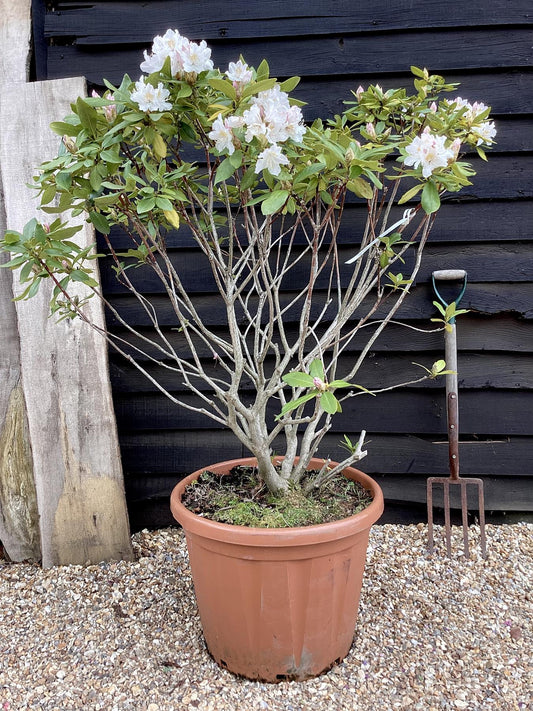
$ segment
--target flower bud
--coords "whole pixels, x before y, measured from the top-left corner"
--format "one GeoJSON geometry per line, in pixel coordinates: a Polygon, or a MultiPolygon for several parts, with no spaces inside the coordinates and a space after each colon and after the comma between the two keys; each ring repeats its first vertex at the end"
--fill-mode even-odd
{"type": "Polygon", "coordinates": [[[364,92],[364,88],[360,85],[357,89],[355,93],[355,95],[358,101],[360,100],[364,92]]]}
{"type": "Polygon", "coordinates": [[[63,143],[68,151],[74,155],[77,151],[77,147],[75,141],[70,137],[66,135],[65,134],[62,138],[63,143]]]}
{"type": "Polygon", "coordinates": [[[374,125],[371,121],[366,124],[366,131],[372,138],[376,138],[376,133],[374,125]]]}
{"type": "Polygon", "coordinates": [[[327,389],[327,384],[320,378],[316,376],[313,379],[313,384],[316,389],[320,392],[325,392],[327,389]]]}
{"type": "Polygon", "coordinates": [[[345,159],[347,164],[349,164],[353,161],[355,157],[355,153],[351,147],[350,147],[346,150],[345,155],[345,159]]]}

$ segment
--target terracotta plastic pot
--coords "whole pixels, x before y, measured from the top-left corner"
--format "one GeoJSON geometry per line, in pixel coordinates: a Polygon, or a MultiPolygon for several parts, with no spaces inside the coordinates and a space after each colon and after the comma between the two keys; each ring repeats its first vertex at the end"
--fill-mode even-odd
{"type": "MultiPolygon", "coordinates": [[[[364,511],[340,521],[298,528],[266,529],[229,525],[211,521],[194,514],[183,506],[181,499],[185,487],[206,469],[223,475],[238,464],[255,465],[256,459],[231,460],[209,466],[188,476],[175,487],[171,496],[171,509],[175,519],[181,524],[186,534],[191,568],[200,616],[207,647],[219,665],[247,678],[272,682],[289,679],[302,680],[320,674],[345,657],[351,647],[356,621],[370,527],[380,517],[383,510],[383,495],[377,483],[359,470],[348,468],[343,472],[346,476],[359,482],[373,494],[373,502],[364,511]]],[[[320,468],[324,460],[312,460],[309,466],[320,468]]]]}

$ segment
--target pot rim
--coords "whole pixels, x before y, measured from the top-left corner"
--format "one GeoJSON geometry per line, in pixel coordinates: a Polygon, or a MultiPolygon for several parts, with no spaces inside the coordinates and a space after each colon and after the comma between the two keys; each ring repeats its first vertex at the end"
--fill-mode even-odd
{"type": "MultiPolygon", "coordinates": [[[[193,513],[182,504],[181,498],[187,485],[199,477],[201,473],[207,470],[218,471],[228,470],[238,465],[251,466],[256,465],[256,459],[251,457],[225,461],[203,467],[184,478],[175,486],[171,494],[171,510],[174,517],[182,526],[186,532],[203,536],[216,540],[251,546],[260,546],[276,544],[285,546],[302,545],[313,545],[314,543],[345,538],[368,528],[378,520],[383,512],[384,506],[383,493],[378,483],[365,473],[353,467],[346,467],[344,472],[348,472],[372,494],[374,500],[362,511],[337,521],[300,527],[280,528],[268,528],[250,527],[217,522],[193,513]]],[[[309,466],[322,466],[324,459],[312,459],[309,466]]]]}

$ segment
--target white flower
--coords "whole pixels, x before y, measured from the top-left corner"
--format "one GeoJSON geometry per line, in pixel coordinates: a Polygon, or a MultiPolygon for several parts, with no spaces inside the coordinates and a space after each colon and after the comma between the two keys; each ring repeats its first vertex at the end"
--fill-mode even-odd
{"type": "Polygon", "coordinates": [[[252,106],[242,115],[247,128],[245,139],[250,142],[254,137],[265,137],[270,144],[284,143],[289,138],[300,143],[307,128],[303,125],[303,117],[299,107],[290,105],[288,95],[280,89],[279,84],[271,89],[260,93],[252,99],[252,106]]]}
{"type": "Polygon", "coordinates": [[[213,63],[210,58],[211,52],[205,41],[195,43],[180,35],[179,31],[170,29],[162,36],[155,36],[150,54],[144,52],[145,61],[140,64],[141,71],[148,73],[159,72],[162,68],[165,61],[169,56],[171,64],[171,72],[173,76],[181,76],[184,72],[193,73],[199,73],[203,71],[213,69],[213,63]]]}
{"type": "Polygon", "coordinates": [[[234,136],[229,119],[223,120],[221,116],[218,116],[214,122],[208,136],[215,144],[216,149],[221,152],[226,152],[231,156],[234,152],[235,148],[233,140],[234,136]]]}
{"type": "Polygon", "coordinates": [[[286,165],[290,163],[289,159],[282,153],[281,149],[278,145],[274,144],[269,146],[260,153],[256,162],[255,173],[258,173],[266,169],[271,175],[276,176],[280,174],[282,165],[286,165]]]}
{"type": "Polygon", "coordinates": [[[253,78],[252,70],[248,66],[248,65],[241,60],[234,62],[230,62],[228,69],[225,73],[231,81],[242,87],[249,83],[253,78]]]}
{"type": "Polygon", "coordinates": [[[211,50],[203,39],[199,44],[191,42],[184,46],[179,53],[182,59],[184,71],[190,73],[197,73],[213,69],[213,63],[210,58],[211,54],[211,50]]]}
{"type": "Polygon", "coordinates": [[[169,96],[169,92],[160,81],[155,89],[151,84],[145,82],[145,77],[141,77],[135,84],[135,89],[131,94],[131,99],[138,104],[141,111],[149,112],[154,111],[164,111],[172,108],[172,104],[166,100],[169,96]]]}
{"type": "Polygon", "coordinates": [[[267,137],[268,128],[263,119],[261,109],[258,104],[253,104],[250,108],[245,111],[242,116],[246,129],[245,139],[248,143],[255,137],[267,137]]]}
{"type": "Polygon", "coordinates": [[[467,109],[463,115],[463,116],[468,122],[472,122],[482,113],[488,109],[488,106],[481,102],[474,102],[473,104],[466,100],[461,98],[462,97],[458,97],[447,102],[451,105],[455,105],[459,109],[463,108],[467,109]]]}
{"type": "Polygon", "coordinates": [[[140,65],[140,70],[148,74],[159,72],[162,68],[167,55],[160,54],[149,54],[145,49],[144,54],[145,59],[140,65]]]}
{"type": "Polygon", "coordinates": [[[474,136],[478,138],[476,145],[480,145],[484,143],[488,145],[492,144],[497,133],[494,122],[486,121],[478,126],[474,126],[471,131],[474,136]]]}
{"type": "Polygon", "coordinates": [[[289,138],[291,138],[294,142],[299,143],[302,141],[303,136],[307,129],[303,123],[303,116],[300,108],[292,105],[286,115],[286,130],[289,138]]]}
{"type": "Polygon", "coordinates": [[[178,31],[169,29],[163,36],[155,36],[150,56],[146,50],[144,53],[145,61],[141,63],[140,67],[143,72],[147,73],[160,72],[167,57],[171,57],[171,69],[173,76],[182,70],[182,61],[180,53],[185,45],[188,44],[188,40],[180,35],[178,31]]]}
{"type": "Polygon", "coordinates": [[[422,165],[422,174],[424,178],[429,178],[433,171],[440,167],[446,167],[449,161],[454,159],[454,149],[445,147],[446,137],[432,134],[427,126],[421,136],[417,136],[406,148],[407,156],[404,161],[405,165],[411,165],[417,168],[422,165]]]}

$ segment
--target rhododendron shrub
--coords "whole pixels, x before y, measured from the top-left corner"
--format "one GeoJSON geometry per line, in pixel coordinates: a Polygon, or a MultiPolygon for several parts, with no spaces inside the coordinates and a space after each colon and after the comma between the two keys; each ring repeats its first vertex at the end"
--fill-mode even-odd
{"type": "MultiPolygon", "coordinates": [[[[266,60],[254,69],[241,56],[222,70],[215,69],[208,44],[189,40],[170,29],[145,52],[138,78],[124,77],[119,87],[110,85],[104,95],[76,99],[70,115],[51,126],[62,138],[60,154],[42,165],[35,182],[46,221],[31,220],[21,234],[9,229],[0,248],[13,254],[9,266],[19,270],[25,289],[20,298],[33,297],[43,280],[51,281],[51,310],[60,317],[89,319],[83,305],[90,296],[98,296],[122,328],[121,333],[103,332],[112,347],[129,359],[176,405],[201,413],[229,429],[258,460],[260,475],[272,492],[280,493],[299,480],[330,429],[332,418],[343,406],[362,407],[369,390],[356,377],[372,345],[403,304],[420,267],[423,250],[443,196],[470,185],[474,171],[463,155],[475,151],[483,158],[497,134],[487,106],[458,97],[442,98],[457,88],[427,71],[413,67],[414,90],[384,89],[377,85],[356,88],[341,115],[306,123],[304,106],[290,95],[300,81],[295,77],[280,82],[271,76],[266,60]],[[135,296],[152,330],[136,330],[102,292],[92,272],[96,254],[75,244],[76,226],[69,225],[69,215],[83,215],[103,234],[118,281],[135,296]],[[168,236],[197,244],[224,312],[224,324],[214,330],[190,284],[179,254],[167,249],[168,236]],[[171,329],[162,327],[157,300],[139,291],[140,278],[150,269],[157,275],[168,301],[164,316],[171,329]],[[340,229],[348,203],[363,205],[368,220],[361,234],[348,235],[340,229]],[[110,228],[120,226],[132,241],[127,252],[119,251],[110,228]],[[157,372],[170,373],[197,398],[184,397],[157,372]],[[355,357],[350,345],[362,332],[369,335],[355,357]],[[280,469],[273,466],[273,451],[286,456],[280,469]]],[[[345,436],[347,451],[339,469],[358,461],[364,454],[364,431],[354,444],[345,436]]],[[[440,361],[414,381],[436,376],[444,367],[440,361]]],[[[327,450],[319,482],[333,475],[327,450]]]]}

